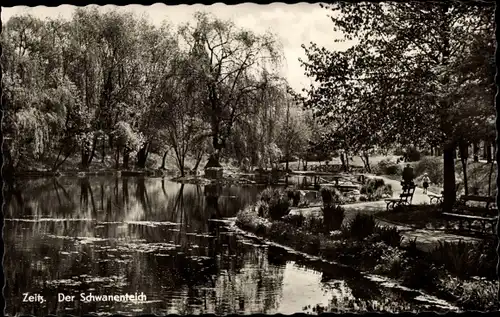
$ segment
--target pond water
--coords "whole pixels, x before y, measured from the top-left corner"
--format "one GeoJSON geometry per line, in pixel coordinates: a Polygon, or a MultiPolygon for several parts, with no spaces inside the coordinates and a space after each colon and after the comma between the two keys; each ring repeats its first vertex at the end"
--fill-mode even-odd
{"type": "Polygon", "coordinates": [[[10,316],[22,314],[45,315],[49,314],[168,313],[188,314],[211,313],[277,313],[314,312],[316,305],[331,307],[340,311],[359,311],[372,310],[399,311],[448,310],[447,306],[434,303],[417,292],[396,288],[343,267],[318,261],[248,236],[232,229],[229,218],[235,217],[238,210],[255,201],[262,188],[233,186],[218,188],[212,186],[183,185],[160,178],[122,177],[58,178],[24,180],[6,195],[4,238],[5,250],[4,264],[6,280],[6,311],[10,316]],[[100,295],[146,294],[146,300],[123,302],[85,302],[80,300],[80,293],[100,295]],[[40,294],[47,300],[43,303],[23,303],[23,293],[40,294]],[[57,293],[76,296],[74,301],[58,302],[57,293]]]}

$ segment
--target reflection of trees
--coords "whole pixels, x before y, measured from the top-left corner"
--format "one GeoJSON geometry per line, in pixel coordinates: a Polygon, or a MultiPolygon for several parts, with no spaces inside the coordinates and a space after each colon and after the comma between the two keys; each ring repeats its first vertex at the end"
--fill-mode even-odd
{"type": "Polygon", "coordinates": [[[80,209],[85,212],[89,211],[89,196],[92,207],[92,214],[95,215],[96,213],[96,208],[92,188],[88,177],[83,177],[85,178],[80,178],[80,209]],[[82,205],[84,206],[83,210],[82,209],[82,205]]]}
{"type": "Polygon", "coordinates": [[[143,177],[138,177],[140,178],[136,178],[137,183],[136,192],[136,196],[139,201],[140,202],[143,209],[147,214],[151,214],[151,206],[146,187],[145,182],[145,178],[143,177]]]}
{"type": "MultiPolygon", "coordinates": [[[[176,307],[174,311],[188,310],[210,312],[220,311],[237,312],[248,308],[255,312],[260,311],[249,307],[261,305],[273,306],[272,301],[266,304],[264,293],[268,291],[272,281],[264,281],[259,287],[258,280],[268,278],[264,272],[249,279],[250,286],[244,286],[250,272],[241,272],[245,265],[257,259],[255,253],[261,253],[260,263],[267,260],[263,250],[256,251],[250,246],[242,247],[234,236],[226,235],[218,222],[209,221],[210,217],[217,217],[217,207],[222,214],[232,216],[229,205],[217,206],[217,199],[205,197],[202,187],[188,184],[180,185],[163,180],[159,181],[128,177],[98,178],[81,178],[76,182],[72,179],[63,177],[58,179],[51,179],[18,192],[20,203],[10,202],[7,214],[22,215],[26,206],[33,206],[35,215],[42,215],[47,218],[96,218],[100,221],[123,221],[128,220],[182,222],[183,230],[175,231],[178,227],[162,226],[108,224],[97,227],[94,221],[33,222],[25,223],[9,222],[6,226],[5,237],[9,258],[5,263],[6,272],[12,272],[6,277],[10,286],[8,291],[12,299],[24,291],[39,289],[35,284],[54,280],[69,279],[82,274],[93,276],[107,276],[125,274],[127,283],[121,287],[120,292],[134,292],[141,289],[162,299],[171,297],[168,292],[185,288],[188,300],[176,307]],[[156,252],[137,252],[131,239],[144,241],[139,244],[174,242],[182,246],[173,251],[160,251],[171,256],[158,256],[156,252]],[[75,237],[95,237],[98,233],[100,237],[112,239],[108,241],[80,243],[75,237]],[[132,255],[131,262],[121,262],[114,260],[124,255],[132,255]],[[108,212],[96,213],[96,203],[108,212]],[[192,233],[208,234],[214,237],[199,235],[186,235],[188,231],[192,233]],[[135,186],[135,195],[130,193],[130,186],[135,186]],[[47,234],[58,236],[54,238],[46,238],[47,234]],[[92,211],[93,217],[85,217],[92,211]]],[[[239,195],[236,188],[222,190],[223,195],[239,195]]],[[[241,189],[241,198],[252,199],[246,194],[247,189],[241,189]]],[[[73,291],[72,286],[62,285],[61,291],[73,291]]],[[[79,287],[85,289],[92,286],[86,284],[79,287]]],[[[53,288],[47,286],[50,292],[58,292],[53,288]]],[[[276,274],[268,269],[268,274],[276,274]]]]}

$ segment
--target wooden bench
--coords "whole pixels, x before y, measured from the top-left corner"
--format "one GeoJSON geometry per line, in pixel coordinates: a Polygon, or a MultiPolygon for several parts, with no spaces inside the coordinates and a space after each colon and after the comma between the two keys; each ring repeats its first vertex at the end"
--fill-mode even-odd
{"type": "Polygon", "coordinates": [[[388,211],[398,206],[407,206],[411,205],[416,186],[414,185],[403,185],[403,192],[400,194],[399,198],[389,198],[384,200],[387,204],[386,208],[387,210],[388,211]]]}
{"type": "MultiPolygon", "coordinates": [[[[475,221],[481,223],[482,227],[481,227],[483,232],[487,232],[486,224],[490,224],[491,228],[491,231],[494,235],[496,232],[496,224],[498,220],[498,217],[485,217],[470,215],[450,213],[442,213],[443,217],[448,220],[455,220],[459,222],[459,229],[462,230],[463,228],[463,222],[468,223],[468,230],[472,232],[472,223],[475,221]]],[[[449,223],[447,223],[446,226],[449,227],[449,223]]]]}
{"type": "Polygon", "coordinates": [[[476,215],[490,215],[494,213],[498,213],[496,206],[496,201],[494,197],[473,195],[462,195],[457,202],[454,208],[456,212],[460,214],[465,213],[470,213],[476,215]],[[468,203],[473,203],[473,205],[469,205],[468,203]]]}

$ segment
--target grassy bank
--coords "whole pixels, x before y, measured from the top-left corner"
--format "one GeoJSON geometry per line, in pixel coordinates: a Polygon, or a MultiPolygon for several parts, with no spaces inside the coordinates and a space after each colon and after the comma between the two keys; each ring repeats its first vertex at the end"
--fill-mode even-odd
{"type": "Polygon", "coordinates": [[[294,219],[288,216],[281,220],[272,220],[260,217],[256,208],[248,208],[237,215],[236,225],[240,228],[251,232],[277,243],[291,247],[296,250],[354,267],[358,270],[389,277],[398,280],[402,285],[415,289],[420,289],[449,301],[464,309],[485,310],[499,309],[496,303],[497,287],[495,270],[496,262],[495,241],[485,241],[481,246],[475,246],[464,243],[454,244],[446,243],[442,244],[430,253],[425,253],[418,250],[414,241],[402,246],[401,234],[395,229],[379,227],[371,216],[358,215],[346,226],[332,232],[327,232],[313,219],[294,219]]]}

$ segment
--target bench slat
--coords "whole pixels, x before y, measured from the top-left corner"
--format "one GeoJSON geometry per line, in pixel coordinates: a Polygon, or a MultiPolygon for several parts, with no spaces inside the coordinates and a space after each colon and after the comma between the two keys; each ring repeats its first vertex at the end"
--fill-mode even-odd
{"type": "Polygon", "coordinates": [[[449,217],[466,219],[475,220],[490,221],[494,221],[498,219],[498,217],[483,217],[470,215],[466,215],[450,213],[442,213],[443,216],[447,216],[449,217]]]}

